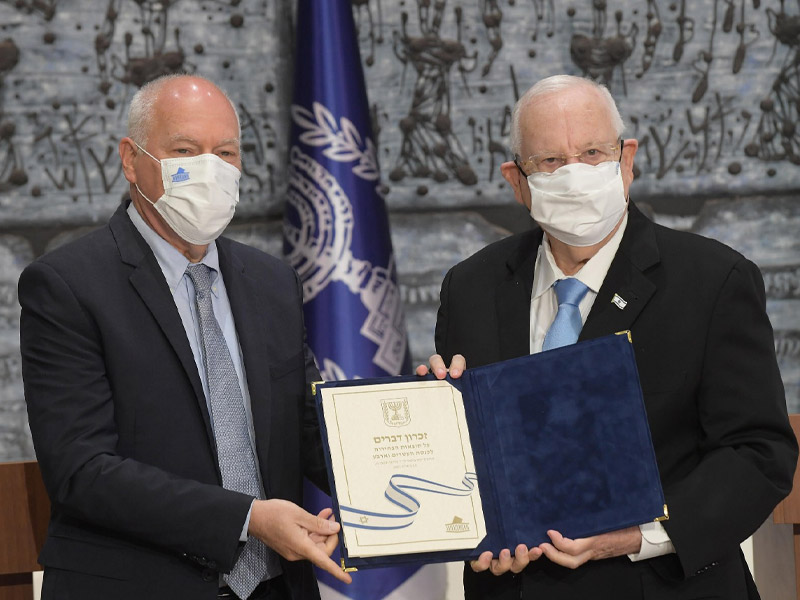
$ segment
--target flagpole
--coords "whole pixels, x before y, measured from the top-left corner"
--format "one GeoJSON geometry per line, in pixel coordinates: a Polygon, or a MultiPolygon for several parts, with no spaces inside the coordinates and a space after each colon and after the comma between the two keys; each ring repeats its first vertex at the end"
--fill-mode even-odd
{"type": "MultiPolygon", "coordinates": [[[[377,148],[373,137],[364,78],[350,0],[298,0],[297,12],[294,97],[292,102],[287,201],[284,222],[284,255],[302,278],[307,336],[324,380],[388,376],[411,373],[410,356],[385,201],[379,193],[380,177],[377,148]]],[[[422,575],[419,565],[387,569],[363,569],[353,576],[354,583],[347,587],[322,571],[317,572],[325,599],[379,600],[386,599],[440,600],[444,594],[444,567],[425,567],[425,590],[413,590],[412,580],[422,575]]],[[[308,482],[306,486],[307,508],[314,514],[331,502],[308,482]]]]}

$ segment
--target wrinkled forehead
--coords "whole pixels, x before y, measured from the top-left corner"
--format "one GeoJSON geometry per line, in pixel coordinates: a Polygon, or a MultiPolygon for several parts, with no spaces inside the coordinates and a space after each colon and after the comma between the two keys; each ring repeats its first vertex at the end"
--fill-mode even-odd
{"type": "Polygon", "coordinates": [[[609,107],[604,97],[596,89],[586,86],[549,93],[532,99],[523,109],[520,115],[521,147],[523,157],[543,151],[576,152],[598,143],[612,143],[616,141],[616,135],[609,107]]]}
{"type": "Polygon", "coordinates": [[[207,143],[217,145],[229,140],[236,140],[238,145],[239,127],[236,115],[229,101],[217,88],[209,85],[205,86],[175,85],[167,88],[157,97],[154,107],[153,119],[150,124],[150,133],[161,138],[164,142],[178,140],[194,140],[198,143],[207,143]]]}

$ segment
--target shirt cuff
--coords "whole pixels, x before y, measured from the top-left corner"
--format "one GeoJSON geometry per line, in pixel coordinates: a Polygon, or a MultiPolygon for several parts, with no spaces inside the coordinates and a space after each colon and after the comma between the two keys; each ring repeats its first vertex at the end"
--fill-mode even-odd
{"type": "Polygon", "coordinates": [[[632,561],[635,562],[668,554],[675,553],[674,546],[670,539],[668,534],[663,526],[660,522],[652,522],[643,524],[639,526],[642,536],[642,541],[640,551],[634,554],[628,554],[628,558],[632,561]]]}
{"type": "Polygon", "coordinates": [[[248,538],[248,531],[251,515],[253,504],[255,501],[255,497],[251,503],[251,504],[247,514],[241,534],[239,540],[241,542],[246,542],[248,538]]]}

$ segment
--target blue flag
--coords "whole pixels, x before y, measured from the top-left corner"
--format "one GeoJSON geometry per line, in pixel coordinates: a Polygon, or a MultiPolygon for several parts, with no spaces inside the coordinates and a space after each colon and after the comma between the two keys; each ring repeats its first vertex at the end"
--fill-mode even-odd
{"type": "MultiPolygon", "coordinates": [[[[377,377],[412,372],[385,202],[377,190],[380,180],[377,149],[373,141],[365,86],[350,0],[299,0],[297,14],[295,78],[289,164],[289,186],[284,225],[284,253],[303,281],[306,324],[309,342],[325,380],[377,377]]],[[[348,586],[317,569],[324,598],[351,598],[361,600],[399,599],[393,592],[420,569],[416,567],[362,570],[354,574],[354,583],[348,586]],[[326,593],[326,585],[339,593],[326,593]]],[[[306,487],[306,508],[314,513],[331,504],[330,500],[309,483],[306,487]]],[[[443,589],[444,571],[437,565],[439,579],[443,589]]],[[[425,600],[427,595],[414,592],[414,600],[425,600]]]]}

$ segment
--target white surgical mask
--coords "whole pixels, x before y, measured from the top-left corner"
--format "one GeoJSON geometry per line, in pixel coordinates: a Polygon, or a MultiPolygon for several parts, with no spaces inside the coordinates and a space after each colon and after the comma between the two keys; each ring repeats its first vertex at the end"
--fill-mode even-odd
{"type": "Polygon", "coordinates": [[[595,166],[578,162],[564,165],[553,172],[539,172],[529,175],[527,179],[531,194],[531,216],[549,235],[571,246],[586,247],[602,241],[614,228],[623,216],[626,206],[624,187],[619,162],[607,161],[595,166]]]}
{"type": "Polygon", "coordinates": [[[137,143],[137,147],[160,164],[164,194],[156,201],[150,200],[135,183],[140,194],[151,203],[174,232],[187,242],[197,245],[207,245],[216,239],[231,221],[239,198],[239,180],[241,176],[239,169],[213,154],[204,154],[192,157],[181,157],[158,160],[137,143]]]}

